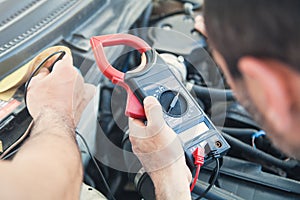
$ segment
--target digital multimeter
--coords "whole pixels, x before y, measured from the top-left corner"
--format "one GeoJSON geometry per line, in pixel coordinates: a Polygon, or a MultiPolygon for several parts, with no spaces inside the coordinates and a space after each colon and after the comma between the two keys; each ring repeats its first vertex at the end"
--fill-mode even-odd
{"type": "Polygon", "coordinates": [[[225,153],[230,147],[228,144],[209,119],[182,83],[177,78],[168,66],[155,50],[150,47],[145,41],[135,36],[127,34],[115,34],[111,35],[98,36],[91,38],[91,42],[96,60],[99,67],[103,74],[115,83],[125,88],[128,94],[126,113],[127,116],[135,118],[145,119],[145,116],[142,104],[144,98],[148,96],[152,96],[156,97],[162,106],[164,118],[166,122],[178,135],[182,142],[185,151],[187,163],[192,169],[194,165],[193,154],[194,150],[198,147],[204,148],[206,156],[213,151],[221,155],[225,153]],[[146,62],[136,69],[125,73],[120,72],[111,66],[104,55],[104,46],[122,45],[121,44],[130,46],[136,49],[146,57],[146,62]]]}

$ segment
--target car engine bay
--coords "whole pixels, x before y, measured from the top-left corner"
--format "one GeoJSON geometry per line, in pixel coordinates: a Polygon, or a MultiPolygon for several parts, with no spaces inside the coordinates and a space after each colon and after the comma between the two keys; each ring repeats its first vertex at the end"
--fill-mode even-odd
{"type": "MultiPolygon", "coordinates": [[[[253,119],[243,106],[238,103],[222,72],[212,58],[206,38],[194,28],[195,17],[202,14],[202,0],[95,0],[91,1],[75,0],[52,1],[34,0],[26,0],[14,5],[15,0],[3,2],[0,9],[4,14],[0,21],[0,61],[1,65],[0,74],[0,80],[12,73],[26,63],[40,51],[47,47],[55,45],[63,45],[69,47],[72,52],[74,64],[81,72],[86,82],[97,86],[98,92],[95,118],[97,127],[85,130],[93,135],[87,141],[94,159],[90,159],[88,155],[84,156],[84,182],[109,197],[111,192],[116,199],[143,199],[148,200],[155,199],[153,183],[132,152],[128,134],[128,118],[125,114],[127,92],[121,87],[115,85],[101,73],[96,63],[89,41],[91,37],[101,35],[119,33],[128,33],[139,37],[144,40],[157,51],[183,85],[187,88],[202,109],[221,133],[230,146],[228,152],[220,158],[220,172],[215,184],[207,194],[205,198],[210,199],[281,199],[300,199],[300,162],[289,157],[273,146],[266,133],[253,119]],[[104,181],[108,184],[111,191],[107,190],[104,181]],[[102,175],[100,174],[95,162],[99,165],[102,175]],[[8,10],[4,8],[14,8],[8,10]]],[[[0,115],[0,140],[7,133],[15,133],[18,138],[27,128],[30,122],[30,117],[24,104],[22,94],[24,88],[20,87],[13,99],[19,102],[18,108],[4,116],[0,115]]],[[[133,70],[141,64],[141,54],[133,49],[125,46],[107,47],[105,52],[109,61],[117,69],[122,72],[133,70]]],[[[194,199],[203,193],[212,181],[212,175],[215,169],[215,162],[207,162],[201,169],[198,181],[192,193],[194,199]]],[[[81,147],[82,154],[87,154],[88,149],[81,147]]],[[[216,141],[215,145],[220,148],[223,144],[216,141]]]]}

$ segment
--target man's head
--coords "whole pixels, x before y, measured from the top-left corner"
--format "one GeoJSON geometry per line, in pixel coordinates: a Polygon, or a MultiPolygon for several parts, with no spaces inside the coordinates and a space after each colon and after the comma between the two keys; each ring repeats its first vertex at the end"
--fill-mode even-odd
{"type": "Polygon", "coordinates": [[[270,137],[276,146],[280,148],[286,153],[300,159],[300,49],[300,1],[296,0],[223,0],[206,0],[204,14],[206,29],[210,44],[213,49],[213,53],[216,60],[223,70],[231,86],[237,94],[238,98],[241,102],[254,116],[268,132],[270,137]]]}

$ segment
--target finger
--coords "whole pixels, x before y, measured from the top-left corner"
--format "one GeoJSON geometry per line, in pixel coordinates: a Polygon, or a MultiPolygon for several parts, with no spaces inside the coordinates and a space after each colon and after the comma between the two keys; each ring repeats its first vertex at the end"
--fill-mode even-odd
{"type": "Polygon", "coordinates": [[[147,126],[149,131],[154,131],[151,133],[156,133],[160,130],[161,130],[164,125],[165,127],[165,121],[163,117],[163,114],[162,109],[160,104],[155,97],[151,96],[144,98],[144,107],[147,120],[147,126]]]}
{"type": "Polygon", "coordinates": [[[195,29],[199,31],[201,33],[206,37],[207,37],[207,33],[206,30],[203,16],[199,15],[195,18],[195,23],[194,25],[195,29]]]}
{"type": "MultiPolygon", "coordinates": [[[[84,84],[83,90],[82,91],[79,95],[83,96],[82,101],[79,102],[79,105],[73,109],[75,118],[75,122],[77,125],[81,117],[82,113],[88,105],[88,104],[92,103],[91,101],[94,96],[95,96],[96,88],[96,87],[90,84],[84,84]]],[[[93,112],[97,112],[97,109],[95,108],[93,108],[93,112]]],[[[93,106],[97,104],[95,103],[94,101],[93,106]]],[[[78,97],[76,98],[80,98],[82,97],[78,97]]],[[[95,99],[93,100],[95,101],[95,99]]]]}
{"type": "Polygon", "coordinates": [[[45,77],[50,73],[48,69],[43,67],[43,68],[40,69],[38,73],[35,77],[35,78],[40,79],[44,78],[45,77]]]}
{"type": "MultiPolygon", "coordinates": [[[[85,90],[85,86],[83,77],[79,73],[73,66],[72,69],[66,71],[70,71],[63,75],[60,73],[56,75],[59,76],[65,80],[66,81],[73,81],[73,99],[75,100],[77,99],[81,100],[85,100],[83,99],[86,98],[85,90]]],[[[76,105],[72,105],[75,106],[76,108],[76,105]]],[[[78,101],[73,101],[76,102],[78,101]]]]}
{"type": "Polygon", "coordinates": [[[129,133],[131,137],[141,138],[145,138],[146,136],[146,127],[143,122],[137,119],[129,118],[128,122],[129,126],[129,133]]]}
{"type": "Polygon", "coordinates": [[[49,70],[45,68],[42,68],[38,73],[38,74],[33,77],[30,82],[28,88],[29,90],[29,87],[36,84],[46,77],[49,73],[49,70]]]}
{"type": "Polygon", "coordinates": [[[94,85],[85,83],[84,85],[85,97],[86,100],[89,101],[94,97],[92,96],[95,96],[96,91],[96,87],[94,85]]]}
{"type": "Polygon", "coordinates": [[[137,154],[141,152],[141,149],[139,148],[140,144],[140,142],[139,138],[136,137],[130,134],[129,137],[130,142],[132,146],[132,149],[133,153],[137,155],[137,154]]]}
{"type": "Polygon", "coordinates": [[[53,72],[58,73],[56,72],[60,71],[58,72],[65,71],[65,73],[69,72],[66,70],[70,70],[70,69],[75,67],[73,67],[73,63],[72,56],[68,53],[66,53],[61,60],[57,61],[54,65],[53,70],[53,72]]]}
{"type": "MultiPolygon", "coordinates": [[[[44,50],[35,57],[32,62],[33,66],[34,66],[40,63],[50,55],[56,52],[60,51],[64,51],[70,54],[71,54],[71,52],[69,48],[64,46],[53,46],[44,50]]],[[[51,56],[44,64],[43,66],[49,68],[53,63],[60,55],[61,54],[58,54],[51,56]]]]}

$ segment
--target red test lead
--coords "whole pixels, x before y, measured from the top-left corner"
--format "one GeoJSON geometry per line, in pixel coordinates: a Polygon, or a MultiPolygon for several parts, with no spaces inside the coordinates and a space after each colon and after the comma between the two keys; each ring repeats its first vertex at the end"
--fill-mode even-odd
{"type": "Polygon", "coordinates": [[[204,162],[204,149],[199,147],[198,146],[194,152],[193,151],[194,163],[197,167],[193,182],[190,188],[190,190],[191,192],[194,188],[198,179],[199,174],[201,166],[203,166],[204,162]]]}

